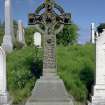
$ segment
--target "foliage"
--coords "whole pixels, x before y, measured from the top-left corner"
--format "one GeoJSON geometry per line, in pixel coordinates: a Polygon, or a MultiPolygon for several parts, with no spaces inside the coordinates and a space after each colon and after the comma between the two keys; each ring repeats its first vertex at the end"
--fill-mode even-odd
{"type": "Polygon", "coordinates": [[[0,22],[0,45],[2,43],[3,39],[4,31],[4,27],[3,23],[0,22]]]}
{"type": "Polygon", "coordinates": [[[98,33],[102,33],[103,31],[104,28],[105,30],[105,23],[101,23],[97,28],[98,33]]]}
{"type": "Polygon", "coordinates": [[[61,44],[67,46],[67,45],[76,43],[78,38],[78,32],[77,34],[78,29],[77,25],[72,23],[70,24],[72,25],[65,25],[63,30],[58,34],[57,35],[57,44],[61,44]]]}
{"type": "MultiPolygon", "coordinates": [[[[57,47],[57,63],[58,73],[63,80],[68,91],[75,99],[76,100],[82,102],[86,102],[86,99],[90,97],[89,96],[91,93],[92,87],[94,80],[95,61],[95,49],[94,45],[88,44],[84,45],[73,45],[65,47],[60,45],[60,46],[57,47]]],[[[14,98],[14,103],[18,103],[22,101],[23,99],[25,100],[31,93],[32,88],[34,87],[35,81],[42,73],[42,51],[32,47],[28,47],[20,50],[17,50],[10,54],[7,58],[8,77],[8,86],[10,93],[14,98]]]]}
{"type": "Polygon", "coordinates": [[[15,37],[17,36],[18,24],[18,23],[15,19],[13,22],[13,27],[14,31],[13,29],[15,37]]]}
{"type": "Polygon", "coordinates": [[[37,30],[36,31],[35,27],[27,27],[25,30],[25,35],[26,43],[28,46],[32,46],[34,41],[34,34],[37,30]]]}
{"type": "MultiPolygon", "coordinates": [[[[35,72],[34,67],[32,70],[32,65],[34,61],[34,64],[38,65],[39,62],[36,61],[36,63],[34,59],[36,58],[35,53],[35,49],[33,48],[25,48],[20,50],[17,51],[17,50],[7,56],[7,63],[8,79],[8,87],[11,95],[13,99],[14,104],[16,104],[24,100],[31,94],[31,90],[33,89],[35,83],[36,77],[34,73],[33,75],[33,69],[35,72]]],[[[37,70],[38,72],[38,68],[37,66],[37,70]]]]}
{"type": "Polygon", "coordinates": [[[87,45],[75,45],[67,47],[63,47],[63,46],[58,47],[57,54],[57,61],[58,73],[64,81],[64,82],[69,93],[73,95],[77,101],[85,102],[91,92],[94,78],[95,61],[95,57],[94,54],[95,56],[94,50],[95,52],[94,46],[89,44],[85,44],[87,45]]]}
{"type": "MultiPolygon", "coordinates": [[[[77,40],[79,36],[78,35],[78,31],[77,33],[78,29],[77,25],[72,23],[71,25],[65,25],[64,28],[60,33],[56,35],[57,41],[58,46],[60,44],[61,44],[66,46],[70,44],[74,44],[77,43],[77,40]]],[[[25,30],[25,37],[27,45],[29,45],[29,46],[33,45],[33,38],[34,34],[37,30],[36,31],[35,27],[27,27],[25,30]]]]}

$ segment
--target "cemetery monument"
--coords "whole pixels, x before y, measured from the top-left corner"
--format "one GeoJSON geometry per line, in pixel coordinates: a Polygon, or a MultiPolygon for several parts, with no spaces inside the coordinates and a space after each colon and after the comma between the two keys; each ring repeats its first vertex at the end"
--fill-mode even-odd
{"type": "Polygon", "coordinates": [[[105,105],[105,29],[103,29],[103,32],[99,34],[99,35],[96,39],[96,80],[94,88],[94,90],[92,98],[92,105],[105,105]]]}
{"type": "Polygon", "coordinates": [[[70,21],[70,14],[64,12],[64,10],[57,4],[56,4],[54,0],[45,0],[45,2],[40,5],[36,10],[35,13],[33,13],[29,14],[29,25],[36,26],[36,27],[40,33],[41,32],[44,38],[43,39],[44,43],[43,41],[44,46],[43,50],[43,75],[40,79],[36,81],[36,83],[35,87],[32,92],[32,95],[27,102],[26,105],[74,105],[73,101],[73,97],[68,95],[68,94],[65,88],[63,81],[57,76],[56,51],[56,34],[60,32],[63,29],[64,25],[64,24],[68,24],[70,21]],[[59,14],[54,10],[56,9],[61,13],[59,14]],[[43,10],[44,10],[42,13],[40,12],[43,10]]]}
{"type": "Polygon", "coordinates": [[[4,0],[5,2],[5,34],[3,38],[2,48],[7,52],[5,53],[10,53],[13,49],[14,36],[13,31],[13,22],[11,12],[11,0],[4,0]]]}
{"type": "Polygon", "coordinates": [[[0,47],[0,105],[10,105],[8,102],[8,96],[7,87],[6,74],[6,55],[4,50],[2,50],[4,49],[0,47]]]}
{"type": "Polygon", "coordinates": [[[17,37],[17,42],[23,45],[25,45],[25,39],[24,35],[25,33],[22,21],[20,20],[19,19],[18,24],[17,37]]]}
{"type": "Polygon", "coordinates": [[[91,41],[94,45],[95,41],[95,23],[91,23],[91,41]]]}
{"type": "Polygon", "coordinates": [[[34,35],[34,44],[37,48],[41,48],[41,34],[39,32],[35,32],[34,35]]]}

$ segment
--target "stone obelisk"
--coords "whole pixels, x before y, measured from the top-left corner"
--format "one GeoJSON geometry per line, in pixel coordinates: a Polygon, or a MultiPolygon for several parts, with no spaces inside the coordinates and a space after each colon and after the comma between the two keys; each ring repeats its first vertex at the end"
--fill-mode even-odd
{"type": "Polygon", "coordinates": [[[91,23],[91,43],[93,43],[94,45],[95,41],[95,23],[91,23]]]}
{"type": "Polygon", "coordinates": [[[105,30],[104,28],[102,33],[100,33],[100,34],[96,39],[96,83],[95,83],[93,95],[92,100],[92,105],[105,105],[105,30]]]}
{"type": "Polygon", "coordinates": [[[17,42],[23,45],[24,47],[25,43],[25,39],[24,34],[25,34],[23,24],[21,20],[18,21],[18,25],[17,38],[17,42]]]}
{"type": "Polygon", "coordinates": [[[6,53],[10,53],[13,49],[13,42],[14,38],[13,31],[13,23],[11,9],[11,0],[5,0],[5,34],[3,40],[2,47],[5,51],[6,53]]]}

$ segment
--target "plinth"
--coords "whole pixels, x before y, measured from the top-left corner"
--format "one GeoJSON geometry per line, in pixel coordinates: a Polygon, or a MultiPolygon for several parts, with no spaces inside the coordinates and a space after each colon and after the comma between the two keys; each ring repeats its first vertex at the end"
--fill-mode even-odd
{"type": "Polygon", "coordinates": [[[73,102],[73,97],[68,95],[68,94],[65,88],[63,81],[57,76],[55,75],[57,74],[49,74],[45,76],[43,76],[38,80],[37,81],[35,86],[32,92],[32,96],[31,96],[26,104],[27,105],[74,105],[73,102]]]}

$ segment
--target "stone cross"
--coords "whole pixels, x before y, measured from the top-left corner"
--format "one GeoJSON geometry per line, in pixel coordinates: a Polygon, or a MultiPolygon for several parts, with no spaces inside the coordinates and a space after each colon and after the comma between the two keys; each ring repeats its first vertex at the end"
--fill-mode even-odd
{"type": "Polygon", "coordinates": [[[95,41],[95,23],[91,23],[91,41],[94,45],[95,41]]]}
{"type": "Polygon", "coordinates": [[[8,101],[7,87],[6,82],[6,56],[4,51],[0,46],[0,105],[7,105],[8,101]]]}
{"type": "Polygon", "coordinates": [[[96,80],[94,88],[94,93],[92,99],[92,105],[105,105],[105,30],[104,28],[102,33],[100,33],[100,34],[96,39],[96,80]]]}
{"type": "Polygon", "coordinates": [[[60,32],[63,28],[65,23],[66,24],[69,23],[70,17],[71,16],[65,13],[64,13],[63,9],[52,0],[47,0],[37,8],[35,13],[30,14],[29,17],[29,24],[32,25],[36,26],[36,28],[40,31],[43,36],[43,48],[44,46],[43,53],[44,53],[43,60],[43,76],[42,76],[36,81],[36,85],[34,89],[33,90],[32,95],[27,102],[26,105],[74,105],[73,99],[71,95],[68,96],[68,94],[65,88],[63,81],[57,76],[56,65],[56,34],[60,32]],[[56,8],[57,10],[61,13],[56,12],[56,8]],[[40,10],[44,9],[43,10],[43,11],[40,10]]]}
{"type": "Polygon", "coordinates": [[[64,25],[64,24],[68,24],[70,19],[70,14],[65,13],[63,9],[52,0],[45,0],[45,2],[38,7],[35,12],[36,13],[33,13],[29,14],[29,25],[35,25],[38,30],[39,31],[44,35],[43,39],[44,49],[43,66],[43,73],[44,75],[52,73],[56,73],[56,34],[60,32],[63,29],[64,25]],[[60,13],[61,14],[56,13],[55,9],[57,9],[60,13]],[[45,9],[45,10],[41,15],[41,10],[42,10],[45,9]]]}
{"type": "Polygon", "coordinates": [[[39,48],[41,48],[41,34],[39,32],[35,32],[34,35],[34,45],[39,48]]]}
{"type": "Polygon", "coordinates": [[[5,34],[3,40],[2,46],[4,50],[8,53],[10,53],[13,49],[14,33],[13,35],[13,23],[11,11],[11,0],[5,0],[5,34]]]}
{"type": "Polygon", "coordinates": [[[18,21],[18,25],[17,38],[17,42],[21,44],[25,45],[25,41],[24,34],[25,34],[23,24],[21,20],[18,21]]]}

